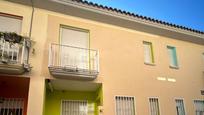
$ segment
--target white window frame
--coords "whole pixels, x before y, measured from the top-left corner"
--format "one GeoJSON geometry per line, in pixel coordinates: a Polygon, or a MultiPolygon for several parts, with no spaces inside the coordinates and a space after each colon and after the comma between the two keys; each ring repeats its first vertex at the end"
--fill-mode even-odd
{"type": "Polygon", "coordinates": [[[155,60],[153,48],[153,43],[148,41],[143,41],[143,48],[144,58],[144,63],[148,65],[154,65],[155,64],[155,60]],[[148,50],[150,50],[149,53],[150,53],[149,56],[150,56],[149,58],[150,60],[149,61],[151,62],[147,62],[145,59],[146,59],[145,55],[146,57],[145,52],[146,54],[145,47],[144,45],[148,45],[150,49],[148,50]]]}
{"type": "Polygon", "coordinates": [[[115,107],[115,115],[117,115],[117,111],[116,107],[117,103],[116,101],[116,97],[129,97],[134,99],[134,111],[135,115],[137,115],[136,106],[136,100],[135,96],[123,95],[115,95],[114,97],[114,101],[115,105],[114,103],[115,107]]]}
{"type": "Polygon", "coordinates": [[[151,97],[148,97],[149,108],[149,115],[151,115],[151,108],[150,101],[149,101],[151,98],[155,98],[158,99],[159,112],[160,114],[158,115],[162,115],[161,112],[160,100],[159,97],[155,97],[157,96],[153,97],[155,96],[151,97]]]}
{"type": "Polygon", "coordinates": [[[87,115],[88,115],[88,100],[79,100],[67,99],[62,99],[61,101],[60,110],[61,108],[60,115],[62,115],[63,111],[62,104],[63,101],[85,101],[87,104],[87,115]]]}
{"type": "MultiPolygon", "coordinates": [[[[184,98],[178,97],[174,98],[175,104],[176,104],[176,98],[178,100],[182,100],[183,102],[185,115],[187,115],[185,102],[184,98]]],[[[177,113],[175,114],[177,115],[177,113]]],[[[175,106],[176,106],[177,105],[175,105],[175,106]]],[[[177,112],[177,111],[176,110],[176,112],[177,112]]]]}
{"type": "Polygon", "coordinates": [[[167,45],[166,48],[167,48],[167,52],[169,63],[169,67],[175,69],[179,69],[179,61],[178,56],[177,47],[172,45],[167,45]],[[175,53],[176,58],[175,56],[175,59],[173,55],[169,55],[169,51],[170,49],[172,53],[172,50],[174,55],[175,53]],[[177,62],[175,63],[176,65],[173,64],[174,62],[175,61],[177,62]],[[173,63],[171,62],[172,60],[173,62],[173,63]],[[172,59],[171,60],[171,58],[172,58],[172,59]]]}

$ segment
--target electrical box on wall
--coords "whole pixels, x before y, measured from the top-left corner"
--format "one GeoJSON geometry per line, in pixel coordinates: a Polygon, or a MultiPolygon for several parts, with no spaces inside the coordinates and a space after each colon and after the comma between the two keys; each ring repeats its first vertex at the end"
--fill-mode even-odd
{"type": "Polygon", "coordinates": [[[204,95],[204,90],[201,90],[201,95],[204,95]]]}

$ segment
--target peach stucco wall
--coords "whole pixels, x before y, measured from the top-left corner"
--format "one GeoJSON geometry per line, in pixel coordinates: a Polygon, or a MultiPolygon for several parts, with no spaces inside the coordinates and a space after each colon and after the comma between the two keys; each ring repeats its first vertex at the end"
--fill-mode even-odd
{"type": "MultiPolygon", "coordinates": [[[[100,73],[98,77],[94,82],[99,82],[103,83],[103,115],[115,115],[115,105],[114,96],[119,95],[135,96],[136,102],[136,111],[137,115],[150,115],[148,99],[150,97],[158,97],[160,103],[161,115],[176,115],[175,98],[183,98],[185,104],[187,115],[194,115],[194,110],[193,99],[202,99],[204,98],[199,91],[204,88],[204,78],[203,74],[204,66],[204,60],[202,54],[204,51],[204,46],[188,42],[176,40],[176,39],[145,33],[129,29],[88,20],[61,14],[36,8],[34,15],[32,35],[32,40],[36,42],[33,47],[36,52],[30,56],[30,62],[33,67],[32,72],[27,75],[31,77],[28,104],[28,115],[42,115],[44,95],[44,78],[52,78],[50,75],[47,67],[48,63],[48,44],[53,42],[58,43],[59,39],[59,25],[61,24],[90,30],[90,47],[93,49],[98,49],[100,53],[100,73]],[[152,42],[154,51],[155,61],[155,65],[148,65],[144,64],[143,41],[147,41],[152,42]],[[169,61],[166,46],[168,45],[176,47],[179,65],[179,69],[175,69],[169,68],[169,61]],[[157,80],[157,77],[174,78],[176,82],[161,81],[157,80]]],[[[22,35],[28,35],[31,11],[31,8],[26,6],[11,3],[4,1],[0,1],[0,12],[8,13],[23,16],[23,20],[22,35]]]]}

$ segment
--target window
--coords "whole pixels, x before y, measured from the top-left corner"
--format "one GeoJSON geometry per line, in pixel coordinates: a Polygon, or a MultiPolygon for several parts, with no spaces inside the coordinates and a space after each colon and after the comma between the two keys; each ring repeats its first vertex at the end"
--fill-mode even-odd
{"type": "Polygon", "coordinates": [[[61,115],[88,115],[87,105],[87,101],[82,101],[84,100],[79,101],[75,100],[63,100],[62,103],[62,107],[61,111],[62,109],[61,115]]]}
{"type": "Polygon", "coordinates": [[[89,61],[90,56],[90,52],[89,50],[85,50],[88,49],[89,47],[89,31],[87,30],[80,29],[71,27],[63,26],[61,26],[60,31],[60,41],[62,45],[66,45],[62,47],[61,48],[61,63],[60,61],[61,66],[65,66],[74,68],[83,69],[90,69],[90,64],[89,66],[90,60],[89,61]],[[87,48],[85,49],[83,48],[87,48]]]}
{"type": "Polygon", "coordinates": [[[21,32],[22,21],[22,17],[16,16],[11,15],[2,13],[0,11],[0,31],[3,32],[14,32],[18,34],[22,33],[21,32]]]}
{"type": "Polygon", "coordinates": [[[170,67],[178,67],[177,57],[176,52],[176,48],[171,46],[167,46],[168,54],[169,55],[170,67]]]}
{"type": "Polygon", "coordinates": [[[160,111],[159,106],[158,98],[149,98],[150,108],[151,115],[160,115],[160,111]]]}
{"type": "Polygon", "coordinates": [[[116,103],[116,115],[135,115],[135,110],[134,97],[119,96],[117,96],[115,97],[116,103]]]}
{"type": "Polygon", "coordinates": [[[23,99],[19,98],[4,98],[2,102],[0,102],[0,115],[23,115],[23,111],[24,103],[23,99]]]}
{"type": "Polygon", "coordinates": [[[204,100],[194,100],[195,108],[195,115],[204,115],[204,100]]]}
{"type": "Polygon", "coordinates": [[[176,107],[177,115],[185,115],[184,103],[182,99],[177,99],[175,100],[176,102],[176,107]]]}
{"type": "Polygon", "coordinates": [[[154,62],[153,49],[152,44],[153,43],[149,42],[144,41],[143,43],[144,49],[144,62],[148,64],[153,64],[154,62]]]}

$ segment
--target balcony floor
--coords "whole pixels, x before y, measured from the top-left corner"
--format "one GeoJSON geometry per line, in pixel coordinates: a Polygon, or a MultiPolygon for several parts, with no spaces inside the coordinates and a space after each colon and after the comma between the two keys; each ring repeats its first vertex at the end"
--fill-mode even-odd
{"type": "Polygon", "coordinates": [[[24,73],[25,71],[25,70],[22,64],[4,64],[0,63],[0,73],[2,74],[6,74],[19,75],[24,73]]]}
{"type": "Polygon", "coordinates": [[[47,67],[49,68],[50,74],[54,76],[55,77],[68,79],[79,80],[93,80],[97,77],[98,73],[99,72],[93,71],[92,71],[85,69],[79,69],[68,67],[64,68],[66,67],[51,66],[47,67]]]}

